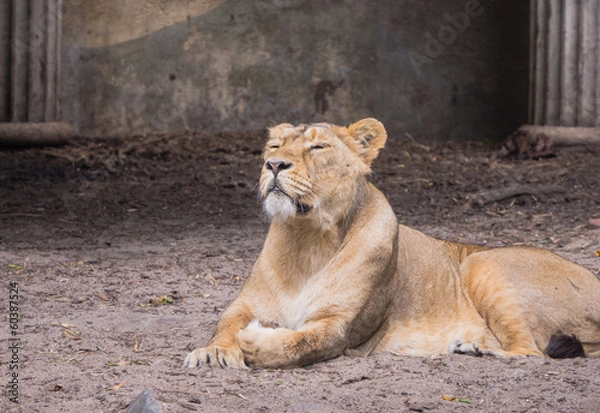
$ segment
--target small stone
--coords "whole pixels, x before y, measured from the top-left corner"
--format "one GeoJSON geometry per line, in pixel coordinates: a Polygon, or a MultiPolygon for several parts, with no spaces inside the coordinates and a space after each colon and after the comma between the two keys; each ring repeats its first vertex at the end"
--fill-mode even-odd
{"type": "Polygon", "coordinates": [[[130,404],[125,413],[160,413],[160,408],[158,404],[154,398],[151,390],[146,389],[136,397],[130,404]]]}

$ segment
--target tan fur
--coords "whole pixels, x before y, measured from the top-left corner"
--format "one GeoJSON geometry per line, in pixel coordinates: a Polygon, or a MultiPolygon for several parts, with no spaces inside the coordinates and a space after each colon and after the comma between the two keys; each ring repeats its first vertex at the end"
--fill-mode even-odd
{"type": "Polygon", "coordinates": [[[191,352],[184,363],[190,367],[204,364],[242,368],[249,366],[283,368],[305,365],[345,354],[364,356],[378,352],[425,356],[451,352],[495,355],[504,357],[534,355],[541,356],[552,334],[576,334],[589,356],[600,356],[600,281],[589,271],[552,253],[534,248],[512,247],[493,249],[438,240],[397,223],[395,215],[383,194],[367,181],[371,163],[385,143],[387,135],[382,124],[374,119],[365,119],[346,128],[327,124],[299,125],[282,124],[271,128],[265,151],[260,186],[266,212],[272,222],[264,247],[245,285],[237,298],[224,313],[208,346],[191,352]]]}

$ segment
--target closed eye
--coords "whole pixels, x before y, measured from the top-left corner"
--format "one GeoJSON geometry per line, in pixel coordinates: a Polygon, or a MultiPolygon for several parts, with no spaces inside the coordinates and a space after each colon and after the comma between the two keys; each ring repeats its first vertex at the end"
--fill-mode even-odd
{"type": "Polygon", "coordinates": [[[280,145],[274,144],[273,145],[269,145],[268,148],[272,150],[274,150],[280,148],[280,145]]]}
{"type": "Polygon", "coordinates": [[[309,150],[311,151],[316,150],[324,149],[330,147],[330,145],[326,143],[321,143],[323,144],[317,144],[310,146],[309,150]]]}

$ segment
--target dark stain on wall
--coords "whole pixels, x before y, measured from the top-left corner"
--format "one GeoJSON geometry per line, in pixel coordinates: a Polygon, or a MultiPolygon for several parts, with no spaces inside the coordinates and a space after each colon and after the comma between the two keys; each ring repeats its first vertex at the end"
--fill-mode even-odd
{"type": "Polygon", "coordinates": [[[328,96],[332,96],[336,89],[343,84],[343,79],[336,84],[329,80],[322,80],[317,83],[315,87],[314,99],[315,103],[315,112],[318,114],[325,114],[329,108],[328,96]]]}

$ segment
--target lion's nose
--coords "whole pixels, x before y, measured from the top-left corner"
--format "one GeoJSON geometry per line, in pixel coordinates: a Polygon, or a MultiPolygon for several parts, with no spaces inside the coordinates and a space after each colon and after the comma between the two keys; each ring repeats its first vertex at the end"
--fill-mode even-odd
{"type": "Polygon", "coordinates": [[[267,161],[266,164],[266,169],[271,170],[275,177],[280,171],[285,170],[291,168],[293,164],[285,161],[278,160],[276,161],[267,161]]]}

